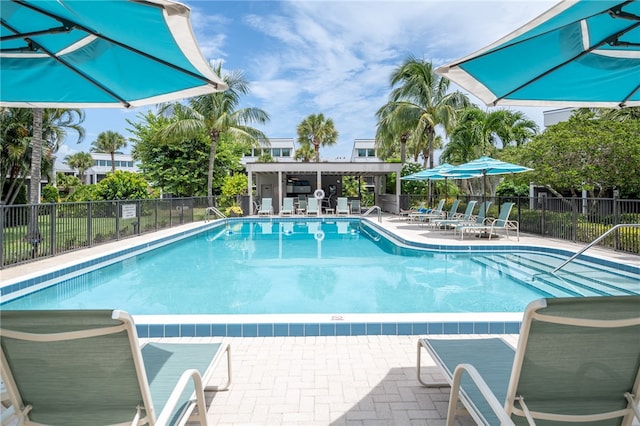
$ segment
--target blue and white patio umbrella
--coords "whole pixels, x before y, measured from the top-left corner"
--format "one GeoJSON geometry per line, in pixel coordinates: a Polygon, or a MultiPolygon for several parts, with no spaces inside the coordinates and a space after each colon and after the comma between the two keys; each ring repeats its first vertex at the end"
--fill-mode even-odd
{"type": "Polygon", "coordinates": [[[171,101],[226,90],[227,86],[211,69],[197,46],[189,20],[189,9],[184,5],[167,0],[2,0],[0,10],[0,106],[15,107],[59,107],[63,108],[114,107],[134,107],[171,101]]]}
{"type": "Polygon", "coordinates": [[[485,196],[486,180],[486,175],[499,175],[525,172],[534,170],[524,166],[506,162],[484,156],[477,159],[454,167],[446,172],[449,177],[458,178],[455,176],[467,176],[471,174],[483,177],[482,185],[483,201],[485,196]]]}
{"type": "Polygon", "coordinates": [[[438,73],[449,79],[479,98],[487,105],[549,106],[564,107],[609,107],[640,106],[640,1],[602,0],[565,0],[517,30],[479,51],[436,69],[438,73]]]}

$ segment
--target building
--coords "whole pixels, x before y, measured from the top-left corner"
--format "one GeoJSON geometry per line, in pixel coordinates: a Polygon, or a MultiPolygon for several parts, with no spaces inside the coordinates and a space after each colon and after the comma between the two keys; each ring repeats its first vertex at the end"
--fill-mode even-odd
{"type": "MultiPolygon", "coordinates": [[[[85,184],[94,184],[105,178],[108,173],[112,172],[112,161],[110,153],[96,153],[92,152],[90,154],[95,164],[85,172],[85,184]]],[[[114,154],[115,168],[116,170],[127,171],[136,173],[139,171],[137,166],[130,154],[114,154]]],[[[64,163],[56,162],[55,169],[56,173],[63,173],[69,175],[78,176],[78,173],[77,169],[72,169],[64,163]]]]}
{"type": "Polygon", "coordinates": [[[377,157],[377,153],[374,139],[355,139],[354,142],[351,158],[351,162],[380,162],[381,160],[377,157]]]}
{"type": "Polygon", "coordinates": [[[253,148],[246,152],[241,161],[243,165],[258,161],[261,155],[268,153],[275,162],[294,162],[295,146],[293,138],[275,138],[273,139],[269,139],[269,144],[262,140],[259,141],[260,147],[253,148]]]}

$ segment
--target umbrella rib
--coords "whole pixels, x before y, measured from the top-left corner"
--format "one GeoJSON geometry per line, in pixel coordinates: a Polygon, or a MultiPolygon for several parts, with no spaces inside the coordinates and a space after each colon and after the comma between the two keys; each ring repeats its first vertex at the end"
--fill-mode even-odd
{"type": "Polygon", "coordinates": [[[90,77],[81,71],[59,57],[34,41],[30,39],[26,39],[29,43],[34,45],[36,48],[41,50],[45,53],[50,57],[69,69],[90,82],[97,87],[117,100],[126,108],[131,107],[130,103],[106,87],[96,80],[90,77]]]}
{"type": "MultiPolygon", "coordinates": [[[[606,44],[612,44],[622,35],[636,28],[640,27],[640,22],[637,22],[611,36],[610,36],[567,60],[553,67],[531,79],[507,93],[497,98],[493,103],[494,106],[501,100],[506,98],[512,94],[529,85],[539,80],[558,69],[595,50],[606,44]]],[[[621,103],[622,107],[628,98],[627,98],[621,103]]],[[[629,96],[629,97],[633,95],[634,91],[629,96]]]]}
{"type": "MultiPolygon", "coordinates": [[[[21,0],[11,0],[14,2],[58,21],[65,25],[81,30],[96,37],[145,57],[151,60],[183,73],[211,85],[217,89],[219,84],[203,76],[183,68],[157,57],[112,39],[73,21],[63,20],[59,17],[35,6],[27,3],[21,0]]],[[[47,54],[52,55],[48,51],[47,54]]]]}

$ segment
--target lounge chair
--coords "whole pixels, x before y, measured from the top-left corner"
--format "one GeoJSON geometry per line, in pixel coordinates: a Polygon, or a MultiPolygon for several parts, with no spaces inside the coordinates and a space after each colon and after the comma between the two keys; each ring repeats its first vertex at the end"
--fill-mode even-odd
{"type": "Polygon", "coordinates": [[[301,214],[302,215],[306,214],[307,206],[307,200],[305,199],[299,199],[297,209],[297,214],[301,214]]]}
{"type": "Polygon", "coordinates": [[[479,208],[478,215],[475,216],[471,215],[468,221],[463,221],[461,220],[454,224],[452,223],[454,227],[454,234],[461,228],[465,226],[472,225],[485,225],[486,213],[492,203],[491,201],[486,201],[481,203],[479,208]]]}
{"type": "Polygon", "coordinates": [[[287,215],[291,216],[294,212],[294,199],[290,197],[285,197],[283,200],[283,204],[279,214],[282,216],[287,215]]]}
{"type": "Polygon", "coordinates": [[[445,215],[442,210],[444,206],[446,199],[441,199],[438,204],[436,208],[432,210],[428,210],[425,212],[420,212],[420,211],[413,213],[408,214],[409,220],[414,221],[427,221],[433,219],[441,218],[444,219],[445,215]]]}
{"type": "Polygon", "coordinates": [[[478,223],[474,224],[463,225],[456,228],[461,232],[461,239],[464,239],[464,232],[471,232],[481,234],[487,234],[489,240],[494,235],[493,233],[502,230],[506,232],[507,238],[509,230],[515,230],[519,242],[519,227],[517,221],[510,221],[508,218],[515,203],[509,202],[502,203],[500,210],[498,219],[486,218],[482,224],[478,223]]]}
{"type": "Polygon", "coordinates": [[[132,424],[166,425],[189,419],[197,406],[197,419],[200,424],[206,424],[205,387],[211,376],[214,368],[226,355],[228,380],[225,386],[219,388],[211,387],[206,390],[225,390],[231,382],[230,350],[227,344],[181,343],[149,343],[140,348],[134,323],[130,315],[122,311],[98,310],[6,311],[0,313],[1,372],[14,412],[21,424],[81,425],[132,424]]]}
{"type": "Polygon", "coordinates": [[[350,204],[350,214],[354,215],[360,215],[361,213],[361,203],[359,199],[354,199],[356,200],[352,200],[350,204]]]}
{"type": "Polygon", "coordinates": [[[319,206],[318,199],[311,197],[308,199],[307,208],[307,215],[320,215],[320,211],[319,206]]]}
{"type": "Polygon", "coordinates": [[[477,202],[478,201],[472,200],[468,202],[468,203],[464,213],[456,213],[452,218],[443,220],[435,220],[431,222],[436,228],[441,229],[447,229],[461,223],[469,222],[474,208],[477,202]]]}
{"type": "Polygon", "coordinates": [[[444,217],[441,215],[437,217],[429,218],[428,222],[426,222],[430,225],[433,225],[440,220],[452,220],[455,216],[457,213],[457,211],[460,201],[461,200],[455,199],[452,204],[448,212],[443,212],[444,216],[444,217]]]}
{"type": "Polygon", "coordinates": [[[524,313],[517,350],[498,338],[446,339],[425,338],[418,341],[418,380],[426,387],[443,386],[423,381],[420,370],[422,348],[426,349],[436,363],[442,370],[451,388],[447,421],[447,425],[454,425],[457,405],[459,399],[476,422],[485,425],[541,424],[548,425],[586,423],[592,424],[631,425],[634,416],[640,421],[639,399],[640,383],[640,296],[584,297],[586,298],[554,298],[537,300],[529,304],[524,313]]]}
{"type": "Polygon", "coordinates": [[[421,202],[417,207],[411,207],[408,209],[400,209],[400,216],[406,216],[409,221],[409,216],[413,213],[419,212],[423,212],[423,213],[427,211],[427,209],[425,205],[425,202],[421,202]]]}
{"type": "Polygon", "coordinates": [[[262,200],[258,214],[259,216],[263,215],[267,215],[270,216],[273,214],[272,199],[273,198],[262,198],[262,200]]]}
{"type": "Polygon", "coordinates": [[[338,215],[342,214],[349,215],[350,211],[349,212],[348,198],[346,197],[338,197],[337,199],[336,210],[336,214],[338,215]]]}

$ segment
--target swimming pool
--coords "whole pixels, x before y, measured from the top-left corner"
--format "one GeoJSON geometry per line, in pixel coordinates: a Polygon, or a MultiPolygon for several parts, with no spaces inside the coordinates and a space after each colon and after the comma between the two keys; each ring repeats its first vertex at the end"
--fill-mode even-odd
{"type": "MultiPolygon", "coordinates": [[[[60,309],[119,308],[147,319],[151,327],[154,322],[162,322],[165,335],[168,315],[181,317],[199,328],[192,316],[213,315],[228,325],[249,318],[257,335],[260,324],[270,324],[274,334],[278,323],[273,317],[285,314],[322,315],[314,328],[321,332],[323,321],[337,321],[333,330],[346,318],[369,314],[361,324],[369,324],[374,315],[381,331],[386,322],[378,320],[380,314],[395,317],[395,331],[399,331],[399,324],[416,324],[416,315],[448,314],[465,323],[474,323],[469,316],[481,312],[507,314],[505,323],[513,323],[528,302],[539,297],[617,294],[631,294],[638,291],[637,276],[633,273],[581,262],[572,263],[558,277],[547,274],[567,256],[548,252],[478,251],[459,253],[411,248],[388,239],[381,230],[360,220],[338,219],[287,219],[281,221],[265,219],[254,221],[241,220],[221,222],[171,244],[138,254],[132,253],[123,260],[57,283],[49,282],[40,291],[3,304],[1,309],[60,309]]],[[[287,324],[300,324],[307,328],[307,321],[298,317],[287,324]]],[[[213,335],[216,322],[207,325],[213,335]]]]}

